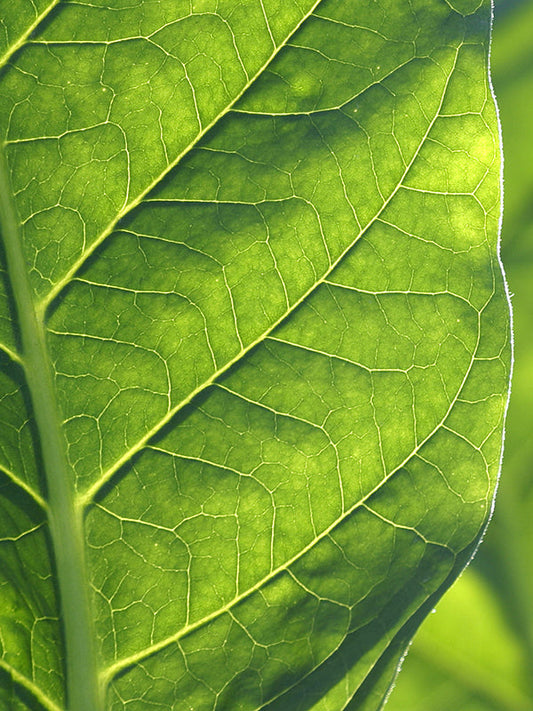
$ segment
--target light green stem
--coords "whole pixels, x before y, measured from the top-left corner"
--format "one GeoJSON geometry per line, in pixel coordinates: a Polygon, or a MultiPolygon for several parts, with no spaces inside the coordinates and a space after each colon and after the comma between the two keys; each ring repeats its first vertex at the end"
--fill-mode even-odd
{"type": "Polygon", "coordinates": [[[93,627],[86,570],[82,509],[77,505],[73,482],[73,473],[66,460],[64,435],[60,423],[53,382],[52,369],[45,336],[44,314],[36,312],[15,209],[11,197],[12,193],[3,148],[0,145],[0,225],[6,253],[9,278],[17,313],[23,352],[22,359],[41,445],[49,508],[49,521],[59,588],[61,613],[66,649],[67,702],[69,711],[103,711],[103,693],[98,682],[93,635],[93,627]]]}

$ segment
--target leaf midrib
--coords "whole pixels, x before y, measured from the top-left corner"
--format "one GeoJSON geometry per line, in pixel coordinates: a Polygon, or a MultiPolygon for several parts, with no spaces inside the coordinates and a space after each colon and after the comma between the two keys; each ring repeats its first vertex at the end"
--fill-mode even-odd
{"type": "Polygon", "coordinates": [[[83,525],[83,511],[76,506],[71,469],[66,460],[66,447],[59,417],[50,359],[47,349],[44,323],[35,312],[32,292],[19,229],[19,222],[12,196],[8,170],[4,157],[4,146],[0,144],[0,221],[10,283],[17,314],[23,352],[22,363],[31,400],[35,424],[38,431],[48,499],[47,513],[57,573],[65,645],[67,650],[66,661],[67,691],[69,702],[76,711],[103,711],[101,692],[97,677],[92,616],[90,609],[83,525]]]}

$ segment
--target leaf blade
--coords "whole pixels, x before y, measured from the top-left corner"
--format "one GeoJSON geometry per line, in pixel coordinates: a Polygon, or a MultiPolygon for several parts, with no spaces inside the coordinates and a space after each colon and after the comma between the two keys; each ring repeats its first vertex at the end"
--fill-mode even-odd
{"type": "MultiPolygon", "coordinates": [[[[227,103],[215,123],[199,133],[185,156],[173,137],[128,156],[116,127],[140,147],[138,129],[164,98],[178,64],[159,65],[161,46],[176,43],[186,82],[196,58],[174,21],[138,34],[161,42],[137,64],[139,39],[97,37],[92,48],[85,37],[106,27],[89,19],[94,8],[65,7],[6,75],[8,89],[18,77],[30,97],[28,68],[45,46],[54,47],[50,59],[42,59],[42,86],[61,86],[68,106],[77,107],[66,124],[60,108],[31,125],[18,105],[7,127],[12,178],[27,243],[38,313],[47,317],[47,350],[62,415],[69,468],[78,475],[74,502],[86,511],[88,566],[92,581],[100,679],[110,684],[110,707],[119,709],[138,698],[171,704],[184,698],[194,707],[264,708],[319,672],[349,637],[362,656],[354,667],[361,680],[386,650],[387,639],[464,564],[488,513],[498,467],[508,351],[504,289],[495,249],[498,211],[498,150],[485,73],[488,6],[456,14],[439,3],[419,1],[409,13],[390,7],[383,17],[364,5],[339,8],[325,2],[297,10],[289,33],[275,29],[276,4],[260,3],[267,43],[283,42],[239,104],[227,103]],[[74,43],[63,37],[70,12],[87,12],[74,43]],[[375,640],[372,663],[365,668],[363,628],[375,640]],[[147,91],[160,98],[130,115],[147,91]],[[76,71],[70,61],[85,43],[87,52],[76,71]],[[40,165],[36,181],[23,178],[28,164],[40,165]],[[341,570],[332,585],[324,571],[341,570]],[[98,214],[89,214],[99,189],[98,214]],[[88,99],[98,86],[105,98],[88,99]],[[44,142],[36,134],[48,120],[44,142]],[[275,639],[269,617],[283,634],[275,639]],[[363,48],[345,38],[364,38],[363,48]],[[497,393],[485,390],[486,375],[497,393]],[[345,77],[336,88],[332,76],[345,77]]],[[[208,95],[200,90],[187,130],[205,126],[208,95]]],[[[231,82],[240,87],[247,70],[237,50],[231,82]]],[[[205,33],[221,21],[205,12],[205,33]]],[[[161,138],[169,117],[159,105],[161,138]]],[[[212,90],[230,96],[217,77],[212,90]]],[[[225,46],[224,28],[212,56],[225,46]]],[[[200,32],[193,37],[199,51],[205,42],[200,32]]]]}

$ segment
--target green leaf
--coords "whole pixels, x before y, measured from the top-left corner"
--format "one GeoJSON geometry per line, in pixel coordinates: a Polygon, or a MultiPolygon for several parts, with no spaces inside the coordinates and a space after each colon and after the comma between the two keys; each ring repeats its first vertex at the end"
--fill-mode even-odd
{"type": "Polygon", "coordinates": [[[0,169],[0,215],[5,256],[0,334],[3,361],[2,436],[1,665],[5,703],[17,711],[142,711],[149,708],[246,711],[379,709],[412,633],[472,555],[491,509],[499,467],[510,358],[508,302],[497,252],[500,160],[497,121],[487,75],[490,3],[477,0],[360,1],[196,0],[28,3],[3,9],[5,65],[0,76],[0,129],[6,146],[0,169]]]}

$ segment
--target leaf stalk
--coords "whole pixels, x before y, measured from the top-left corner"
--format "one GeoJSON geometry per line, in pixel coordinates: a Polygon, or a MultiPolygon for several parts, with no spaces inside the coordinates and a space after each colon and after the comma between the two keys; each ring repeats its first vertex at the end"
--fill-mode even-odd
{"type": "Polygon", "coordinates": [[[47,493],[50,531],[55,558],[60,600],[60,612],[66,650],[66,662],[67,702],[69,711],[103,711],[103,691],[98,681],[92,617],[87,576],[83,511],[77,503],[73,480],[73,473],[67,461],[65,442],[55,394],[51,359],[47,347],[43,314],[36,311],[15,207],[11,199],[12,194],[4,147],[0,145],[0,226],[5,248],[10,283],[17,313],[23,352],[22,360],[36,423],[39,432],[47,493]]]}

